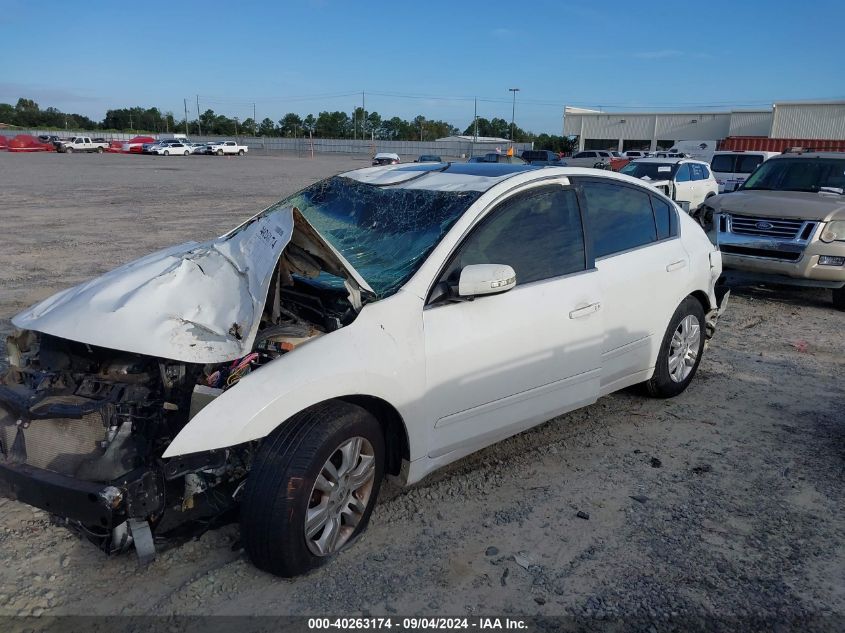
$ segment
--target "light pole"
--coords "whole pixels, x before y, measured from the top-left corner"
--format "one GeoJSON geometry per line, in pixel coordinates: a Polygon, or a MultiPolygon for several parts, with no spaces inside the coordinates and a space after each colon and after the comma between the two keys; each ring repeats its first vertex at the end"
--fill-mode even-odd
{"type": "Polygon", "coordinates": [[[511,125],[511,133],[510,137],[511,145],[513,145],[514,139],[514,131],[515,109],[515,105],[516,93],[521,90],[518,88],[509,88],[508,90],[512,92],[513,94],[512,120],[511,125]]]}

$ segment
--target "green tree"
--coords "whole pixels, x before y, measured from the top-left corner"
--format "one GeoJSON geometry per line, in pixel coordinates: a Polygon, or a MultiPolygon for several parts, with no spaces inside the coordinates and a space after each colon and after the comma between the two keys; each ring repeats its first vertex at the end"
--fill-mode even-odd
{"type": "Polygon", "coordinates": [[[10,104],[6,103],[0,103],[0,122],[11,125],[14,125],[16,122],[16,111],[14,107],[10,104]]]}
{"type": "Polygon", "coordinates": [[[199,116],[199,121],[205,134],[216,134],[214,127],[216,116],[212,110],[208,109],[203,113],[199,116]]]}
{"type": "Polygon", "coordinates": [[[38,104],[33,100],[25,98],[19,98],[15,107],[17,124],[23,126],[35,126],[39,124],[40,110],[38,104]]]}
{"type": "Polygon", "coordinates": [[[346,138],[351,137],[352,127],[352,122],[350,116],[344,112],[338,111],[330,112],[324,111],[319,113],[316,122],[314,133],[317,136],[323,138],[346,138]]]}
{"type": "Polygon", "coordinates": [[[260,136],[276,136],[277,129],[272,120],[268,116],[260,122],[258,132],[260,136]]]}
{"type": "Polygon", "coordinates": [[[279,121],[279,129],[282,135],[285,136],[291,137],[297,134],[299,130],[303,127],[303,120],[298,114],[292,113],[286,113],[279,121]]]}

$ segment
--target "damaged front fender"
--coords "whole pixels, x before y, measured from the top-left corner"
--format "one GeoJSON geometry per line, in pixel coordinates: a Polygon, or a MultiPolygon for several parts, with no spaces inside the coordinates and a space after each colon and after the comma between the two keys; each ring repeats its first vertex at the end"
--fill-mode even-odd
{"type": "Polygon", "coordinates": [[[15,326],[97,346],[194,363],[218,363],[249,353],[258,328],[274,267],[292,237],[293,215],[291,208],[261,217],[222,237],[202,243],[188,243],[168,248],[125,265],[90,281],[59,293],[17,315],[12,320],[15,326]]]}

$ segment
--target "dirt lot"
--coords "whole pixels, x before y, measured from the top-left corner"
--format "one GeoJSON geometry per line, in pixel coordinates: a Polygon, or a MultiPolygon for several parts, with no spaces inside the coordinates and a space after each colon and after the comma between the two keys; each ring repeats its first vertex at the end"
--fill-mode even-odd
{"type": "MultiPolygon", "coordinates": [[[[406,491],[386,487],[365,538],[329,565],[297,580],[279,580],[253,569],[237,546],[238,530],[233,524],[163,553],[151,566],[139,570],[132,554],[109,558],[64,530],[50,525],[45,513],[0,499],[0,614],[552,614],[682,620],[688,616],[721,618],[737,631],[752,614],[788,619],[814,614],[818,630],[835,628],[845,617],[845,500],[842,487],[845,459],[845,313],[832,311],[826,291],[757,288],[737,291],[689,391],[670,401],[649,400],[631,392],[617,394],[483,451],[406,491]]],[[[234,158],[0,153],[0,334],[9,333],[11,316],[31,303],[167,244],[217,235],[273,201],[321,177],[367,164],[356,158],[244,157],[234,158]]]]}

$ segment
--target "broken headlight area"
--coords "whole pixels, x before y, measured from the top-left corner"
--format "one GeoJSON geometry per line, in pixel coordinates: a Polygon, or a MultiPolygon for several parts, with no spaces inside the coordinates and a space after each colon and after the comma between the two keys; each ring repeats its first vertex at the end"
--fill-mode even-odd
{"type": "Polygon", "coordinates": [[[251,466],[255,443],[163,459],[162,454],[188,421],[206,405],[253,372],[310,340],[347,324],[356,314],[343,299],[345,292],[298,280],[270,302],[248,355],[220,364],[194,364],[107,349],[30,331],[21,331],[7,340],[10,366],[0,380],[0,485],[4,495],[50,512],[58,522],[77,530],[110,554],[134,545],[143,561],[153,558],[156,540],[190,535],[234,518],[239,496],[251,466]]]}

